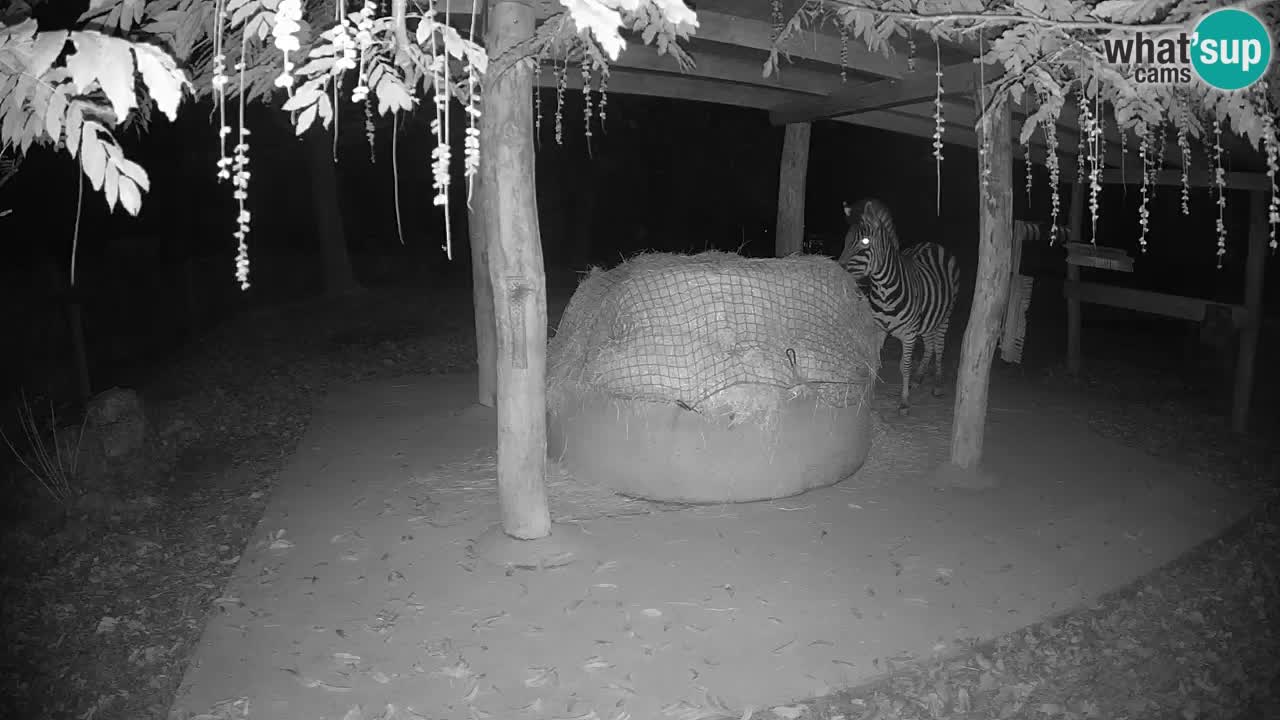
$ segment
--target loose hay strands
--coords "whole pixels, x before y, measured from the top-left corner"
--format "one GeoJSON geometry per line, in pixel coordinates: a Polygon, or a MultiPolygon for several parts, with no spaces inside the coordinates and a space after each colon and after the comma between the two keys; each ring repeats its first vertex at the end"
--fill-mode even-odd
{"type": "Polygon", "coordinates": [[[74,446],[68,441],[65,446],[59,442],[55,412],[50,399],[49,430],[50,438],[47,445],[44,435],[37,422],[30,404],[23,392],[18,410],[19,424],[22,428],[33,457],[30,463],[0,428],[0,436],[23,467],[32,474],[55,501],[64,505],[70,502],[75,496],[73,481],[76,477],[80,446],[83,439],[85,420],[81,421],[79,433],[74,446]]]}

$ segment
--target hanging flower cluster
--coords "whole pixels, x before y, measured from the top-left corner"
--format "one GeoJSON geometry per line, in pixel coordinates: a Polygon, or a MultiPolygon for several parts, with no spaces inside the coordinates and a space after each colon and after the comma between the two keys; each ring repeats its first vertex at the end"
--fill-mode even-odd
{"type": "Polygon", "coordinates": [[[1221,270],[1223,266],[1223,259],[1226,253],[1226,241],[1225,210],[1227,205],[1225,192],[1226,186],[1225,170],[1222,164],[1221,125],[1219,120],[1215,118],[1213,122],[1214,136],[1214,182],[1217,192],[1218,217],[1216,221],[1217,241],[1217,269],[1221,270]]]}
{"type": "Polygon", "coordinates": [[[608,97],[607,92],[609,73],[607,66],[602,69],[598,90],[600,97],[598,108],[598,112],[601,128],[604,129],[607,120],[606,109],[608,97]]]}
{"type": "Polygon", "coordinates": [[[848,58],[849,29],[847,23],[839,22],[840,44],[840,72],[842,84],[847,82],[848,58]]]}
{"type": "Polygon", "coordinates": [[[1280,173],[1280,144],[1276,137],[1276,123],[1273,115],[1266,115],[1263,121],[1267,132],[1264,137],[1264,141],[1267,169],[1266,174],[1269,181],[1271,192],[1268,209],[1269,237],[1269,246],[1274,252],[1277,248],[1277,227],[1280,223],[1280,186],[1277,181],[1280,173]]]}
{"type": "Polygon", "coordinates": [[[591,73],[589,64],[584,60],[581,65],[581,71],[583,88],[584,110],[584,118],[585,136],[588,142],[588,151],[590,151],[590,140],[592,136],[591,123],[592,116],[591,79],[591,73]]]}
{"type": "Polygon", "coordinates": [[[1149,228],[1149,213],[1148,204],[1150,196],[1149,194],[1155,170],[1151,162],[1151,155],[1148,137],[1146,132],[1139,128],[1140,139],[1139,152],[1142,164],[1141,201],[1139,211],[1140,236],[1139,240],[1141,253],[1147,252],[1147,236],[1149,228]]]}
{"type": "Polygon", "coordinates": [[[1058,142],[1056,122],[1051,117],[1045,119],[1043,126],[1046,149],[1046,164],[1049,174],[1049,180],[1051,189],[1051,224],[1050,241],[1052,244],[1057,232],[1061,201],[1059,189],[1060,185],[1060,159],[1058,155],[1058,142]]]}
{"type": "Polygon", "coordinates": [[[273,82],[277,88],[292,88],[294,81],[292,74],[295,66],[290,57],[290,53],[300,50],[300,44],[295,34],[301,30],[302,10],[302,0],[280,0],[277,10],[272,32],[275,47],[283,53],[283,66],[282,71],[273,82]]]}
{"type": "Polygon", "coordinates": [[[557,100],[555,114],[555,138],[557,145],[563,145],[563,114],[565,94],[567,87],[568,62],[566,58],[563,66],[557,72],[557,100]]]}
{"type": "MultiPolygon", "coordinates": [[[[940,53],[940,47],[935,37],[936,66],[935,70],[936,88],[934,107],[934,115],[935,125],[932,144],[935,161],[936,195],[936,213],[940,216],[941,188],[941,165],[943,158],[943,144],[942,139],[945,129],[943,118],[943,84],[942,59],[940,53]]],[[[842,23],[842,64],[846,61],[844,54],[847,49],[847,31],[842,23]]],[[[842,65],[842,78],[844,70],[842,65]]]]}
{"type": "MultiPolygon", "coordinates": [[[[1086,147],[1089,167],[1088,177],[1090,192],[1089,204],[1091,216],[1091,242],[1096,244],[1097,222],[1100,215],[1100,206],[1102,159],[1101,155],[1103,130],[1099,111],[1089,108],[1089,101],[1082,96],[1080,103],[1081,135],[1081,144],[1086,147]]],[[[1083,174],[1083,162],[1079,173],[1083,174]]],[[[1095,98],[1095,103],[1101,102],[1095,98]]]]}
{"type": "Polygon", "coordinates": [[[1189,205],[1190,195],[1189,170],[1192,161],[1187,122],[1186,118],[1178,117],[1177,124],[1177,144],[1179,148],[1182,171],[1181,176],[1181,211],[1184,216],[1190,216],[1190,209],[1189,205]]]}

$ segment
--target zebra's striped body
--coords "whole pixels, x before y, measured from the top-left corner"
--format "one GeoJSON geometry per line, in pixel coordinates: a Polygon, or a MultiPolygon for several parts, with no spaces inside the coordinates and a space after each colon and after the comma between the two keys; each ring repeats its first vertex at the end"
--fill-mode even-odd
{"type": "Polygon", "coordinates": [[[927,241],[901,251],[891,215],[882,203],[872,198],[845,208],[851,225],[838,263],[865,285],[873,316],[882,329],[902,342],[900,411],[905,414],[908,410],[914,348],[918,339],[924,341],[924,358],[918,369],[918,379],[922,378],[932,360],[935,370],[934,395],[942,394],[943,370],[942,358],[951,316],[959,293],[959,270],[955,259],[940,245],[927,241]]]}

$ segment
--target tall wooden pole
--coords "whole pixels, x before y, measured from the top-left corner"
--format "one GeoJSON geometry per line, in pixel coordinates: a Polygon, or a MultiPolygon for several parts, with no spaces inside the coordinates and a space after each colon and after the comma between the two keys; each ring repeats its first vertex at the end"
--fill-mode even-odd
{"type": "Polygon", "coordinates": [[[1268,238],[1268,194],[1262,191],[1251,191],[1250,196],[1250,207],[1249,244],[1245,274],[1245,291],[1244,302],[1246,314],[1244,326],[1241,331],[1235,376],[1232,416],[1232,427],[1235,432],[1246,432],[1256,363],[1256,355],[1262,321],[1265,260],[1268,238]]]}
{"type": "Polygon", "coordinates": [[[490,265],[485,222],[486,191],[481,174],[473,177],[472,195],[468,210],[474,321],[476,342],[478,375],[477,402],[485,407],[496,407],[497,383],[497,345],[493,287],[490,278],[490,265]]]}
{"type": "Polygon", "coordinates": [[[786,124],[779,177],[777,227],[775,253],[777,257],[783,257],[803,251],[806,188],[811,132],[811,123],[786,124]]]}
{"type": "MultiPolygon", "coordinates": [[[[1067,295],[1067,338],[1068,372],[1074,375],[1079,373],[1081,368],[1081,302],[1078,294],[1070,292],[1067,295]]],[[[1071,193],[1068,223],[1068,242],[1083,242],[1084,197],[1087,187],[1081,183],[1071,184],[1071,193]]],[[[1069,287],[1074,284],[1078,287],[1080,279],[1080,269],[1078,265],[1067,264],[1067,280],[1069,287]]]]}
{"type": "Polygon", "coordinates": [[[491,63],[483,79],[483,113],[480,120],[481,173],[485,199],[483,212],[495,311],[498,447],[497,479],[503,532],[523,541],[548,537],[551,527],[545,488],[546,446],[545,382],[547,325],[546,286],[536,207],[532,93],[533,69],[505,53],[514,46],[533,37],[535,24],[534,0],[489,0],[485,44],[491,63]]]}
{"type": "MultiPolygon", "coordinates": [[[[983,122],[979,140],[987,149],[979,155],[979,257],[974,298],[963,341],[957,384],[951,448],[951,463],[966,471],[976,471],[981,458],[984,436],[990,372],[1009,285],[1012,249],[1013,157],[1011,134],[1011,110],[1006,100],[991,110],[987,120],[983,122]]],[[[983,94],[979,92],[976,101],[979,114],[983,112],[983,94]]]]}

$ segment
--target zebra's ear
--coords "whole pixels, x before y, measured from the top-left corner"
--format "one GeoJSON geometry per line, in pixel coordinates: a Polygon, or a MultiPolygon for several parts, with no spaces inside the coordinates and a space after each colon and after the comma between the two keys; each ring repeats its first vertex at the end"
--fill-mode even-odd
{"type": "Polygon", "coordinates": [[[851,205],[846,201],[842,201],[842,205],[844,214],[847,220],[852,221],[853,217],[853,209],[851,205]]]}

